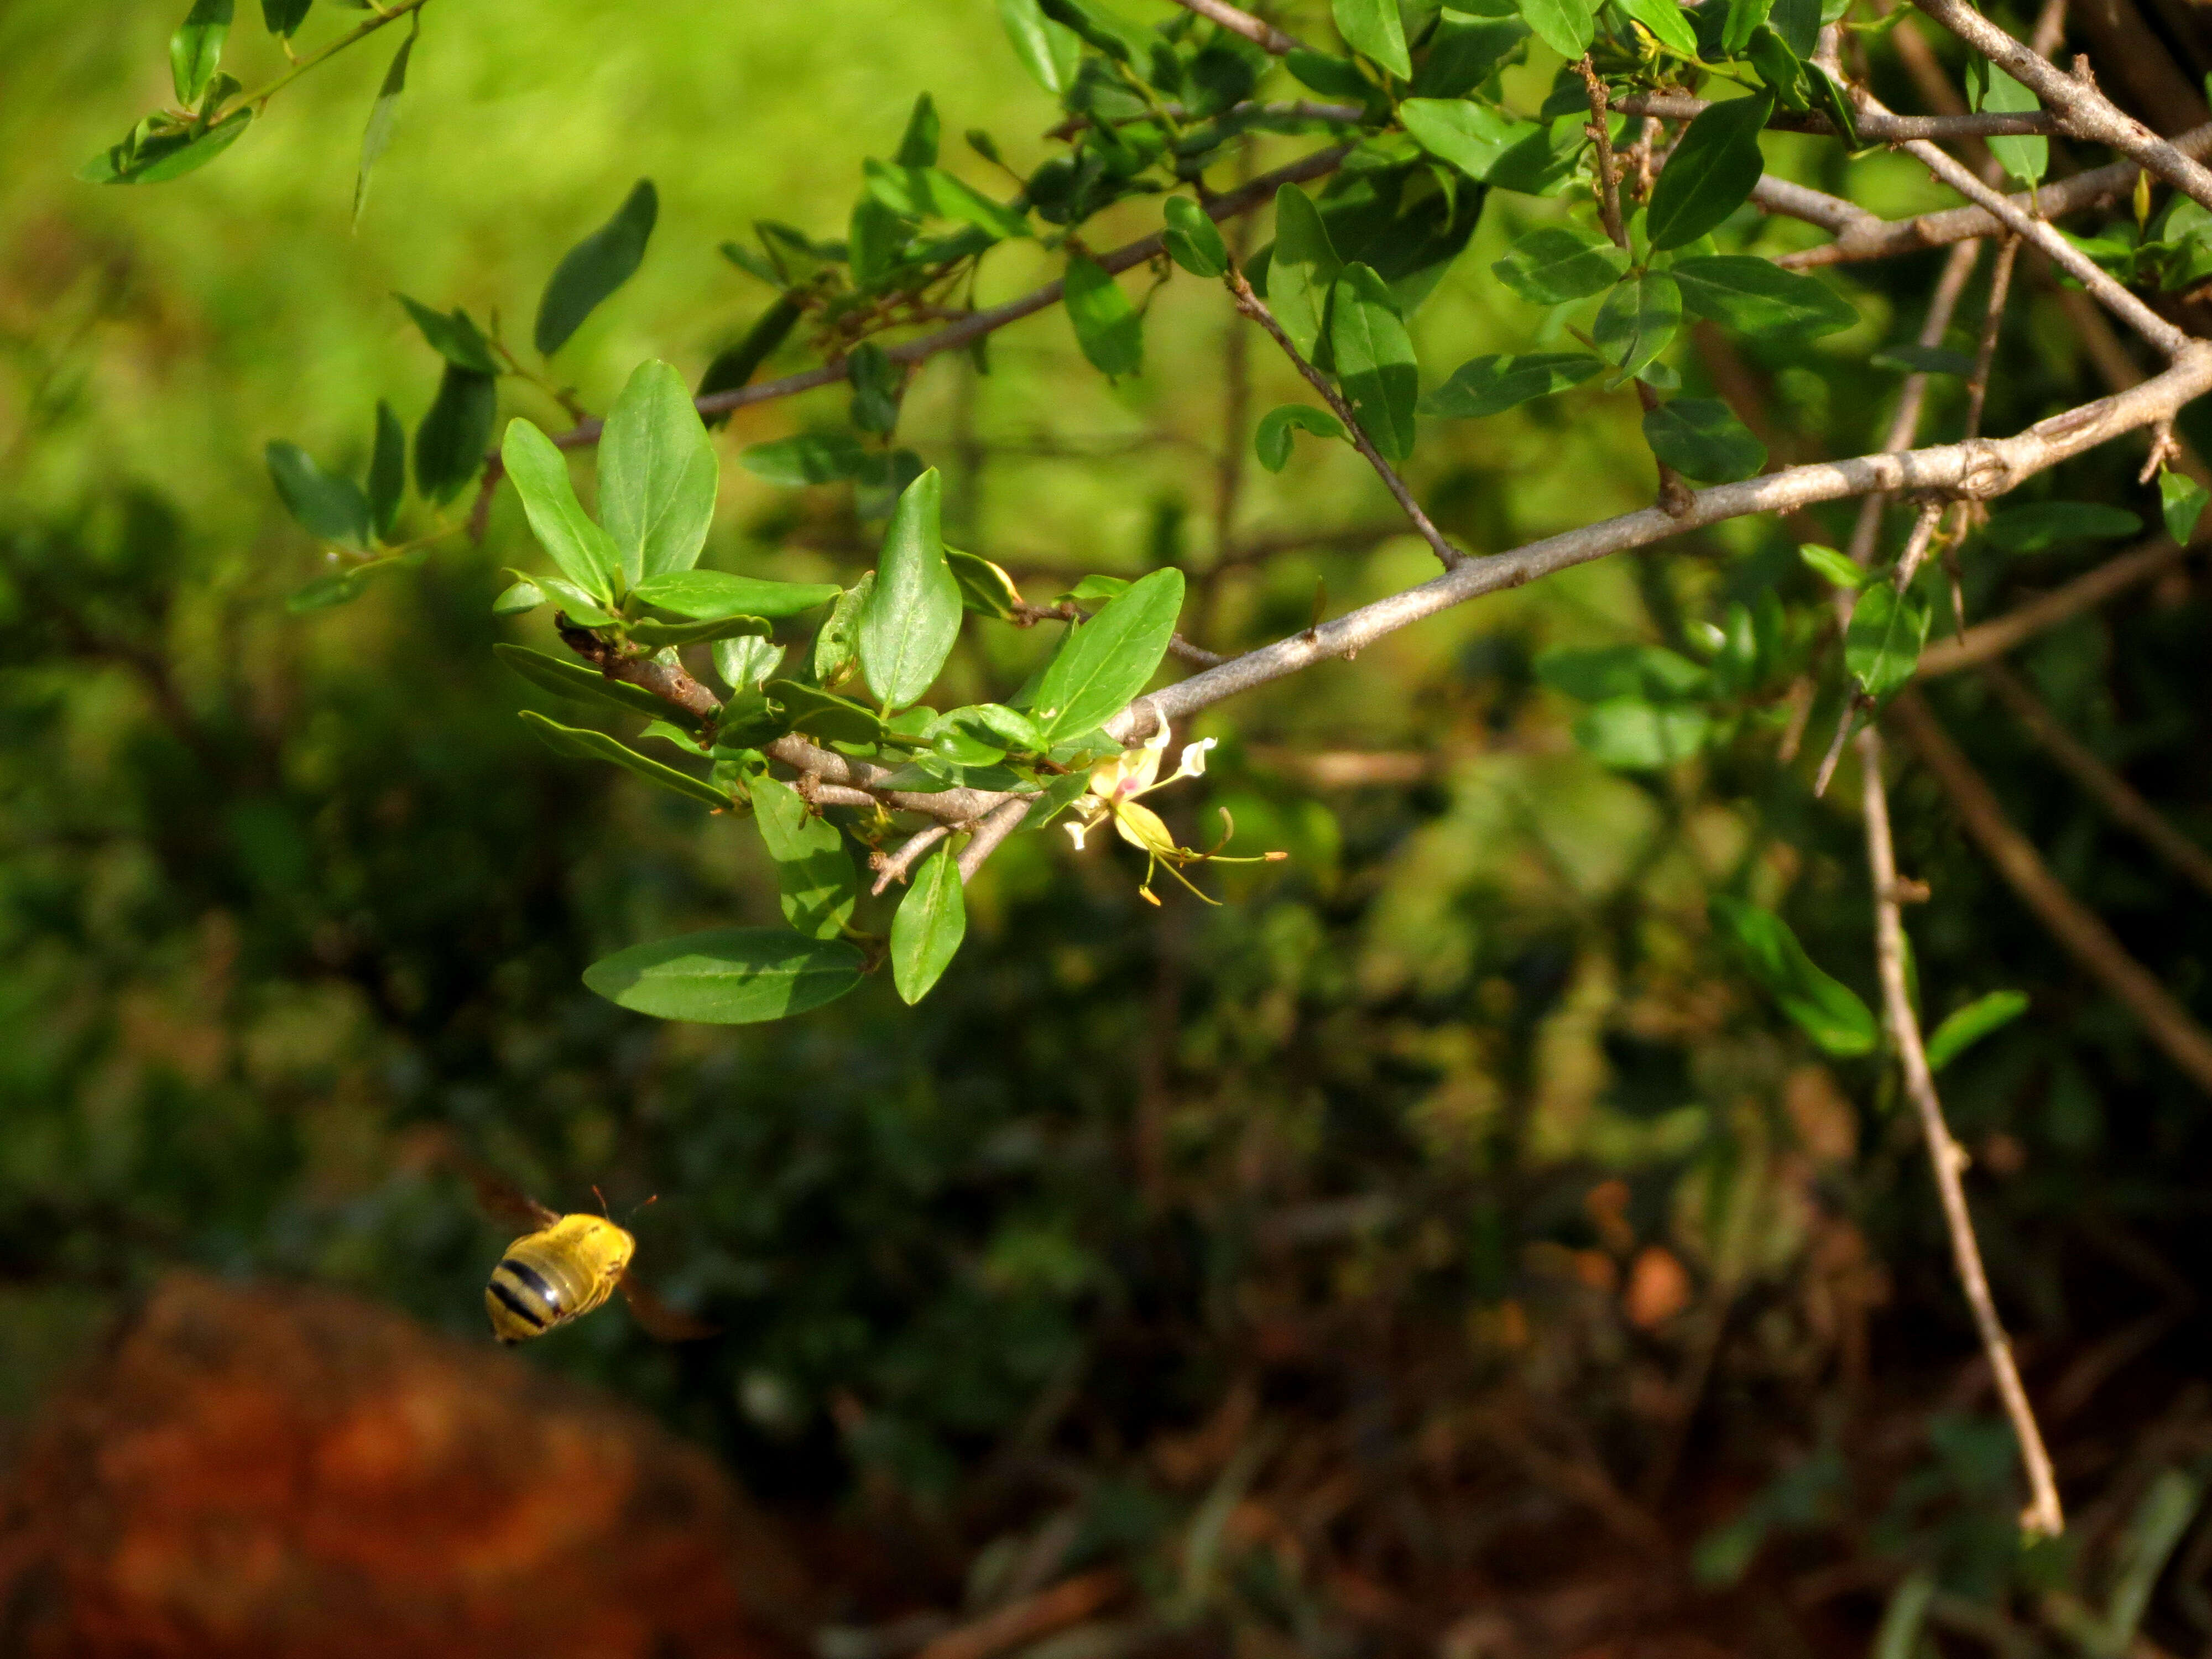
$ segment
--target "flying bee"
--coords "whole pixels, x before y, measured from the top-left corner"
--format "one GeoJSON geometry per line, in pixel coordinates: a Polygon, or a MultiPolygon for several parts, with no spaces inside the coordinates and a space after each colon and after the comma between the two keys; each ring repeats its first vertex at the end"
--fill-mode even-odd
{"type": "Polygon", "coordinates": [[[494,1215],[533,1229],[511,1243],[493,1271],[484,1296],[493,1334],[505,1346],[530,1340],[595,1310],[619,1287],[640,1324],[652,1335],[669,1342],[695,1340],[714,1334],[714,1328],[670,1307],[635,1279],[629,1270],[636,1243],[631,1232],[606,1218],[581,1213],[561,1215],[479,1167],[465,1170],[484,1207],[494,1215]]]}

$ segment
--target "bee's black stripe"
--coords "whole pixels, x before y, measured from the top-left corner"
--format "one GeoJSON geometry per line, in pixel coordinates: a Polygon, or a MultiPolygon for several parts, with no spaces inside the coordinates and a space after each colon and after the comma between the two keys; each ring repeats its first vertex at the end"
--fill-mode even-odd
{"type": "Polygon", "coordinates": [[[489,1286],[491,1293],[508,1310],[535,1329],[543,1330],[547,1328],[548,1321],[528,1305],[495,1276],[489,1286]]]}
{"type": "Polygon", "coordinates": [[[507,1257],[501,1262],[500,1268],[512,1274],[526,1288],[539,1298],[549,1311],[558,1312],[562,1304],[562,1297],[547,1279],[532,1267],[513,1257],[507,1257]]]}

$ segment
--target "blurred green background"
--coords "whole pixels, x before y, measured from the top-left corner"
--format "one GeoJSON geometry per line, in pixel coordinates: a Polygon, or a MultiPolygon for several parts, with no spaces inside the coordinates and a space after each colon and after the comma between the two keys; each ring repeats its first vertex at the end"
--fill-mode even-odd
{"type": "MultiPolygon", "coordinates": [[[[769,1030],[664,1026],[591,996],[578,975],[606,951],[687,927],[770,920],[774,886],[754,839],[728,821],[548,753],[514,718],[534,695],[492,660],[544,620],[490,616],[503,567],[538,563],[510,497],[482,547],[443,544],[343,610],[295,617],[283,599],[318,573],[316,553],[276,505],[260,461],[271,437],[356,468],[377,399],[412,427],[437,366],[392,297],[524,320],[560,251],[650,176],[662,201],[641,274],[585,326],[557,364],[602,409],[641,359],[695,374],[767,302],[714,249],[754,217],[839,235],[866,158],[895,146],[915,93],[935,93],[949,135],[981,126],[1025,171],[1058,112],[1025,79],[983,0],[586,6],[574,0],[433,6],[393,142],[351,224],[353,171],[382,39],[305,79],[218,166],[158,187],[94,188],[71,171],[166,96],[167,9],[19,0],[0,11],[0,1413],[20,1422],[106,1319],[166,1267],[308,1277],[383,1298],[473,1340],[499,1236],[429,1154],[447,1131],[550,1203],[659,1200],[639,1221],[641,1266],[726,1328],[701,1346],[656,1347],[618,1315],[557,1333],[531,1360],[595,1379],[720,1450],[757,1490],[829,1511],[866,1502],[926,1518],[949,1572],[1028,1498],[983,1476],[1030,1467],[1081,1492],[1097,1537],[1140,1551],[1180,1497],[1148,1449],[1255,1385],[1264,1413],[1329,1426],[1364,1494],[1353,1511],[1401,1552],[1375,1569],[1410,1583],[1480,1554],[1437,1425],[1507,1389],[1603,1456],[1642,1469],[1639,1500],[1738,1577],[1771,1525],[1899,1560],[1940,1534],[1969,1588],[2002,1582],[2008,1445],[1971,1390],[1847,1503],[1837,1437],[1872,1397],[1923,1419],[1972,1359],[1908,1116],[1868,1062],[1826,1063],[1728,967],[1705,921],[1711,891],[1745,892],[1790,915],[1813,954],[1870,997],[1855,788],[1811,800],[1802,769],[1717,751],[1662,777],[1609,774],[1577,749],[1530,659],[1547,645],[1680,641],[1686,623],[1781,582],[1809,597],[1796,532],[1751,523],[1501,594],[1222,709],[1200,727],[1224,745],[1170,819],[1208,837],[1217,805],[1289,863],[1206,883],[1230,901],[1138,896],[1125,849],[1073,857],[1059,835],[1019,836],[972,899],[971,942],[936,994],[908,1011],[885,985],[769,1030]]],[[[1303,443],[1279,478],[1247,465],[1231,542],[1279,554],[1223,562],[1221,454],[1246,445],[1257,411],[1297,394],[1289,372],[1255,350],[1243,429],[1223,432],[1241,349],[1221,295],[1187,279],[1154,297],[1149,374],[1110,387],[1049,312],[916,384],[900,435],[947,472],[953,534],[1048,602],[1083,573],[1184,563],[1195,584],[1188,627],[1231,650],[1424,578],[1434,568],[1348,450],[1303,443]]],[[[1937,893],[1914,921],[1932,1016],[2001,986],[2037,1000],[1947,1076],[2001,1295],[2033,1368],[2165,1304],[2129,1252],[2170,1261],[2195,1237],[2205,1112],[1956,842],[1940,806],[1910,781],[1899,792],[1905,867],[1937,893]]],[[[1627,397],[1592,394],[1426,434],[1416,471],[1445,526],[1483,551],[1643,503],[1651,485],[1627,397]]],[[[2063,629],[2027,663],[2077,727],[2193,827],[2207,824],[2198,589],[2063,629]]],[[[1942,705],[2059,870],[2185,1001],[2202,995],[2203,900],[2181,896],[2046,769],[1971,685],[1942,705]]],[[[1794,458],[1875,442],[1895,377],[1865,359],[1910,337],[1933,258],[1866,270],[1852,290],[1864,320],[1785,363],[1748,349],[1794,458]]],[[[850,577],[872,561],[849,506],[832,492],[776,493],[734,465],[741,446],[836,422],[838,391],[741,412],[724,441],[725,489],[708,562],[764,574],[850,577]]],[[[1493,198],[1476,242],[1419,320],[1425,359],[1446,363],[1522,339],[1533,314],[1487,276],[1498,247],[1553,204],[1493,198]]],[[[2015,307],[1990,423],[1996,431],[2083,396],[2054,298],[2015,307]]],[[[1880,211],[1939,199],[1917,167],[1781,143],[1880,211]]],[[[1043,641],[998,628],[955,660],[979,692],[1017,684],[1043,641]]],[[[2087,562],[2079,551],[1976,573],[1983,611],[2087,562]]],[[[2093,457],[2051,486],[2078,499],[2136,500],[2126,457],[2093,457]]],[[[1020,292],[1047,268],[1033,248],[994,254],[985,300],[1020,292]]],[[[2147,1350],[2174,1375],[2203,1359],[2194,1320],[2147,1350]]],[[[278,61],[242,15],[233,66],[278,61]]],[[[555,412],[527,389],[503,390],[502,415],[555,412]]],[[[1098,245],[1154,228],[1138,203],[1098,245]]]]}

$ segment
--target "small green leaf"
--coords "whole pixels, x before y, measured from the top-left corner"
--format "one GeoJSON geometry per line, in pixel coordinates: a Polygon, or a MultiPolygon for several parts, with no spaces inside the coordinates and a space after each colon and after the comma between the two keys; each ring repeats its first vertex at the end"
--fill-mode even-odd
{"type": "Polygon", "coordinates": [[[1298,83],[1328,98],[1365,104],[1378,98],[1378,88],[1354,60],[1300,48],[1291,51],[1283,58],[1284,66],[1298,83]]]}
{"type": "Polygon", "coordinates": [[[1694,60],[1698,52],[1696,33],[1677,0],[1624,0],[1624,8],[1632,18],[1664,45],[1694,60]]]}
{"type": "Polygon", "coordinates": [[[541,575],[533,580],[557,603],[568,623],[590,629],[614,626],[620,621],[611,610],[603,607],[602,602],[580,587],[562,577],[541,575]]]}
{"type": "Polygon", "coordinates": [[[1104,574],[1092,574],[1082,577],[1073,588],[1058,596],[1058,600],[1085,604],[1111,600],[1125,593],[1133,584],[1127,580],[1104,574]]]}
{"type": "Polygon", "coordinates": [[[499,616],[523,615],[539,608],[545,601],[545,594],[538,584],[526,578],[514,581],[495,598],[492,605],[493,614],[499,616]]]}
{"type": "Polygon", "coordinates": [[[958,870],[949,841],[940,844],[921,862],[895,915],[890,931],[890,949],[895,986],[902,1000],[911,1006],[923,998],[939,979],[963,940],[966,925],[963,894],[958,870]]]}
{"type": "Polygon", "coordinates": [[[1039,0],[1043,15],[1066,27],[1087,43],[1119,63],[1142,65],[1146,62],[1153,35],[1095,0],[1039,0]]]}
{"type": "MultiPolygon", "coordinates": [[[[2019,114],[2040,112],[2041,106],[2035,94],[1993,63],[1978,57],[1970,57],[1966,67],[1965,79],[1970,107],[1977,112],[2019,114]]],[[[1990,152],[2010,178],[2024,187],[2031,187],[2045,178],[2049,164],[2049,139],[2040,136],[1993,136],[1984,140],[1990,152]]]]}
{"type": "Polygon", "coordinates": [[[1397,0],[1333,0],[1333,11],[1337,27],[1346,44],[1401,80],[1410,80],[1413,73],[1405,31],[1397,0]]]}
{"type": "Polygon", "coordinates": [[[484,375],[495,375],[500,371],[489,342],[465,311],[457,308],[452,314],[437,312],[403,293],[393,295],[408,313],[428,344],[450,364],[484,375]]]}
{"type": "Polygon", "coordinates": [[[1645,222],[1655,250],[1669,250],[1691,243],[1717,227],[1747,200],[1764,169],[1758,137],[1771,114],[1774,100],[1769,93],[1712,104],[1692,119],[1655,185],[1645,222]]]}
{"type": "MultiPolygon", "coordinates": [[[[716,355],[702,375],[695,396],[701,398],[745,386],[770,356],[781,346],[804,313],[801,307],[787,296],[780,296],[759,317],[744,336],[716,355]]],[[[710,430],[728,422],[731,411],[726,410],[705,418],[710,430]]]]}
{"type": "Polygon", "coordinates": [[[921,167],[933,167],[938,161],[940,138],[940,120],[931,95],[925,91],[917,97],[895,159],[899,166],[921,167]]]}
{"type": "Polygon", "coordinates": [[[1663,272],[1652,271],[1622,281],[1607,295],[1592,325],[1592,339],[1601,355],[1628,377],[1640,373],[1670,343],[1680,325],[1681,311],[1680,290],[1671,276],[1663,272]]]}
{"type": "Polygon", "coordinates": [[[264,24],[269,33],[286,39],[293,35],[310,9],[312,0],[261,0],[264,24]]]}
{"type": "Polygon", "coordinates": [[[1856,151],[1863,145],[1857,128],[1856,106],[1842,85],[1817,63],[1806,64],[1807,80],[1815,104],[1833,122],[1846,151],[1856,151]]]}
{"type": "Polygon", "coordinates": [[[901,495],[886,531],[875,580],[860,617],[855,640],[862,672],[872,691],[887,709],[902,708],[919,701],[936,679],[957,638],[963,611],[959,586],[949,567],[941,535],[941,478],[933,468],[916,479],[901,495]]]}
{"type": "Polygon", "coordinates": [[[397,116],[399,100],[404,89],[408,64],[419,28],[419,12],[410,15],[410,31],[395,53],[382,82],[364,128],[351,214],[356,225],[364,209],[371,173],[390,143],[397,116]]]}
{"type": "Polygon", "coordinates": [[[1681,259],[1669,267],[1686,310],[1740,331],[1776,337],[1814,338],[1851,326],[1859,319],[1853,306],[1818,280],[1780,269],[1768,259],[1750,256],[1714,256],[1681,259]]]}
{"type": "Polygon", "coordinates": [[[776,672],[785,655],[784,648],[761,636],[739,636],[714,642],[712,653],[716,672],[732,690],[740,692],[758,687],[776,672]]]}
{"type": "Polygon", "coordinates": [[[1960,1008],[1946,1018],[1925,1042],[1926,1060],[1931,1072],[1940,1071],[1970,1046],[2018,1018],[2029,1007],[2029,997],[2017,990],[1994,991],[1960,1008]]]}
{"type": "Polygon", "coordinates": [[[204,131],[189,125],[149,132],[144,121],[123,142],[90,160],[76,172],[81,181],[100,184],[155,184],[185,176],[211,162],[240,137],[253,118],[253,107],[244,105],[204,131]]]}
{"type": "Polygon", "coordinates": [[[1056,97],[1065,94],[1073,83],[1080,54],[1080,43],[1072,31],[1044,16],[1036,0],[998,0],[998,9],[1006,33],[1019,62],[1042,89],[1056,97]]]}
{"type": "Polygon", "coordinates": [[[960,589],[963,607],[969,611],[1010,621],[1015,617],[1022,599],[1010,574],[997,564],[977,556],[949,547],[945,550],[948,564],[960,589]]]}
{"type": "Polygon", "coordinates": [[[781,908],[787,921],[802,935],[824,939],[837,938],[851,916],[859,895],[859,880],[842,831],[811,810],[791,786],[764,777],[752,786],[752,800],[762,837],[775,868],[781,908]]]}
{"type": "Polygon", "coordinates": [[[440,505],[453,497],[476,477],[482,467],[495,416],[497,398],[495,378],[447,363],[443,370],[437,394],[416,429],[414,444],[415,477],[418,492],[428,501],[440,505]]]}
{"type": "Polygon", "coordinates": [[[1873,1014],[1856,994],[1813,963],[1788,925],[1771,912],[1733,897],[1716,896],[1709,902],[1709,915],[1717,933],[1728,941],[1741,964],[1776,1000],[1784,1013],[1830,1055],[1855,1056],[1872,1052],[1879,1033],[1873,1014]]]}
{"type": "Polygon", "coordinates": [[[712,807],[726,808],[731,804],[726,794],[699,779],[641,754],[605,733],[588,729],[566,726],[532,710],[522,710],[519,717],[553,750],[569,757],[608,761],[676,793],[712,807]]]}
{"type": "Polygon", "coordinates": [[[1195,276],[1210,279],[1224,274],[1230,263],[1226,245],[1216,224],[1199,204],[1183,196],[1170,196],[1164,204],[1165,228],[1164,239],[1168,253],[1178,266],[1195,276]]]}
{"type": "Polygon", "coordinates": [[[834,584],[776,581],[710,570],[670,571],[649,577],[634,589],[635,598],[647,604],[695,619],[708,620],[741,615],[781,620],[795,617],[836,600],[842,590],[834,584]]]}
{"type": "Polygon", "coordinates": [[[855,659],[855,638],[860,619],[875,583],[875,572],[868,571],[836,602],[830,617],[818,631],[809,654],[808,671],[817,685],[832,685],[847,672],[855,659]]]}
{"type": "Polygon", "coordinates": [[[672,624],[652,619],[631,620],[625,629],[635,642],[656,648],[704,643],[744,636],[766,637],[773,632],[773,623],[765,617],[741,615],[672,624]]]}
{"type": "Polygon", "coordinates": [[[1031,234],[1024,211],[994,200],[953,174],[937,167],[896,167],[872,160],[863,164],[872,199],[905,219],[935,217],[968,224],[998,240],[1022,239],[1031,234]]]}
{"type": "Polygon", "coordinates": [[[1408,99],[1398,106],[1398,115],[1407,132],[1427,152],[1479,181],[1489,181],[1502,160],[1545,130],[1538,123],[1512,117],[1489,106],[1462,99],[1408,99]]]}
{"type": "Polygon", "coordinates": [[[569,582],[610,605],[622,558],[610,536],[586,515],[574,494],[565,456],[533,423],[519,417],[510,422],[501,449],[504,468],[515,485],[536,538],[569,582]]]}
{"type": "Polygon", "coordinates": [[[1629,255],[1597,234],[1575,226],[1544,226],[1520,236],[1492,269],[1504,285],[1531,303],[1549,306],[1585,298],[1614,286],[1628,268],[1629,255]]]}
{"type": "Polygon", "coordinates": [[[1929,631],[1929,614],[1926,604],[1915,595],[1899,596],[1888,581],[1875,581],[1860,592],[1845,632],[1845,666],[1868,696],[1883,699],[1912,678],[1929,631]]]}
{"type": "Polygon", "coordinates": [[[403,499],[405,479],[405,433],[387,402],[378,401],[372,456],[368,471],[367,493],[372,529],[380,539],[389,539],[403,499]]]}
{"type": "Polygon", "coordinates": [[[2159,477],[2162,518],[2169,536],[2179,544],[2185,546],[2191,543],[2199,519],[2212,493],[2187,476],[2166,470],[2159,477]]]}
{"type": "Polygon", "coordinates": [[[1289,338],[1305,359],[1312,362],[1325,336],[1328,298],[1342,267],[1320,215],[1310,198],[1295,185],[1280,185],[1275,199],[1276,237],[1267,270],[1267,304],[1289,338]]]}
{"type": "Polygon", "coordinates": [[[1711,729],[1710,717],[1700,708],[1680,706],[1658,706],[1633,698],[1620,698],[1596,703],[1577,718],[1571,730],[1577,744],[1605,767],[1624,770],[1657,770],[1690,758],[1701,750],[1711,729]]]}
{"type": "Polygon", "coordinates": [[[1688,478],[1706,483],[1731,483],[1754,476],[1766,465],[1766,447],[1717,399],[1676,398],[1650,410],[1643,417],[1644,435],[1657,459],[1688,478]]]}
{"type": "Polygon", "coordinates": [[[1460,100],[1474,92],[1517,52],[1531,31],[1516,17],[1479,14],[1447,8],[1439,9],[1437,23],[1427,41],[1424,59],[1415,73],[1413,89],[1423,99],[1460,100]]]}
{"type": "Polygon", "coordinates": [[[657,217],[657,193],[651,179],[640,180],[611,221],[571,248],[554,270],[541,297],[533,333],[537,350],[549,357],[563,346],[592,311],[633,276],[641,262],[657,217]]]}
{"type": "Polygon", "coordinates": [[[1721,43],[1723,51],[1729,57],[1743,55],[1759,26],[1764,23],[1772,9],[1776,0],[1724,0],[1721,43]]]}
{"type": "Polygon", "coordinates": [[[1066,274],[1064,302],[1085,357],[1111,379],[1141,374],[1143,356],[1142,318],[1110,274],[1094,261],[1079,254],[1070,256],[1066,274]]]}
{"type": "Polygon", "coordinates": [[[666,362],[648,360],[632,373],[605,422],[599,452],[599,511],[605,532],[617,550],[625,582],[633,586],[652,576],[690,570],[699,556],[715,509],[719,475],[716,453],[681,375],[666,362]]]}
{"type": "Polygon", "coordinates": [[[170,57],[177,103],[188,107],[197,106],[216,75],[233,16],[233,0],[196,0],[185,21],[171,38],[170,57]]]}
{"type": "Polygon", "coordinates": [[[359,597],[364,587],[360,569],[332,573],[318,578],[293,592],[287,599],[286,607],[289,615],[305,615],[347,604],[359,597]]]}
{"type": "Polygon", "coordinates": [[[2000,509],[1992,515],[1984,531],[1990,543],[2014,554],[2033,554],[2084,542],[2113,539],[2138,534],[2143,527],[2140,516],[2131,511],[2100,503],[2063,501],[2047,501],[2000,509]]]}
{"type": "Polygon", "coordinates": [[[1513,356],[1484,356],[1462,365],[1445,382],[1422,398],[1420,412],[1445,418],[1477,418],[1504,411],[1526,402],[1579,385],[1602,371],[1602,360],[1585,353],[1533,353],[1513,356]]]}
{"type": "Polygon", "coordinates": [[[1520,13],[1540,40],[1571,62],[1589,51],[1594,39],[1595,8],[1589,0],[1520,0],[1520,13]]]}
{"type": "Polygon", "coordinates": [[[1837,549],[1822,544],[1805,544],[1799,546],[1800,556],[1803,562],[1817,574],[1838,587],[1855,591],[1864,586],[1871,573],[1837,549]]]}
{"type": "Polygon", "coordinates": [[[847,379],[853,389],[849,412],[854,426],[863,431],[887,436],[896,428],[900,411],[902,376],[878,343],[864,340],[848,354],[845,363],[847,379]]]}
{"type": "Polygon", "coordinates": [[[577,659],[557,658],[516,645],[500,642],[492,647],[495,656],[516,674],[539,689],[573,702],[611,705],[628,712],[658,718],[682,717],[680,711],[659,697],[629,682],[611,679],[577,659]]]}
{"type": "Polygon", "coordinates": [[[591,965],[582,976],[588,988],[617,1005],[659,1018],[720,1024],[756,1024],[805,1012],[847,994],[860,982],[865,959],[859,949],[842,940],[817,940],[778,929],[722,928],[699,932],[631,947],[591,965]]]}
{"type": "Polygon", "coordinates": [[[1281,472],[1291,456],[1293,431],[1304,431],[1316,436],[1349,441],[1349,435],[1334,413],[1304,404],[1285,404],[1273,409],[1261,419],[1255,434],[1255,452],[1261,465],[1271,472],[1281,472]]]}
{"type": "Polygon", "coordinates": [[[1404,461],[1414,447],[1416,407],[1419,395],[1418,360],[1396,303],[1384,281],[1367,264],[1348,264],[1338,279],[1331,299],[1330,343],[1342,390],[1361,426],[1378,453],[1393,462],[1404,461]]]}
{"type": "Polygon", "coordinates": [[[270,441],[265,447],[265,462],[279,496],[297,521],[317,538],[358,550],[367,549],[371,526],[370,505],[359,487],[349,477],[325,471],[299,447],[282,440],[270,441]]]}
{"type": "Polygon", "coordinates": [[[783,708],[793,726],[826,741],[866,744],[879,741],[885,732],[882,718],[866,706],[816,687],[785,679],[770,679],[763,688],[767,696],[783,708]]]}
{"type": "Polygon", "coordinates": [[[1168,567],[1151,573],[1101,609],[1088,623],[1072,628],[1039,678],[1028,707],[1050,738],[1058,742],[1101,726],[1142,691],[1164,656],[1183,602],[1184,578],[1181,570],[1168,567]]]}
{"type": "Polygon", "coordinates": [[[1753,33],[1744,54],[1762,82],[1770,89],[1780,106],[1796,112],[1808,112],[1811,106],[1806,86],[1806,67],[1779,33],[1770,26],[1763,23],[1753,33]]]}
{"type": "Polygon", "coordinates": [[[768,483],[783,488],[797,488],[850,480],[863,475],[872,459],[869,452],[848,433],[804,434],[751,446],[739,453],[740,465],[768,483]]]}
{"type": "MultiPolygon", "coordinates": [[[[943,714],[923,735],[935,746],[941,746],[949,733],[992,752],[994,758],[1006,753],[1043,754],[1050,748],[1050,739],[1042,728],[1025,712],[1000,704],[988,703],[964,706],[943,714]]],[[[966,763],[982,763],[980,758],[966,763]]]]}

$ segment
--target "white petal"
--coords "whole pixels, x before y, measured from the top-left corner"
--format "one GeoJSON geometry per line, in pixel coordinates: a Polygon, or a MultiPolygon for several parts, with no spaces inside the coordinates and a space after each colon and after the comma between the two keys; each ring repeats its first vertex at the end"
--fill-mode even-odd
{"type": "Polygon", "coordinates": [[[1176,777],[1200,777],[1205,775],[1207,753],[1215,747],[1218,740],[1210,737],[1186,746],[1182,752],[1176,777]]]}
{"type": "Polygon", "coordinates": [[[1072,817],[1063,821],[1063,828],[1070,836],[1077,851],[1085,850],[1085,838],[1090,826],[1082,821],[1072,817]]]}

